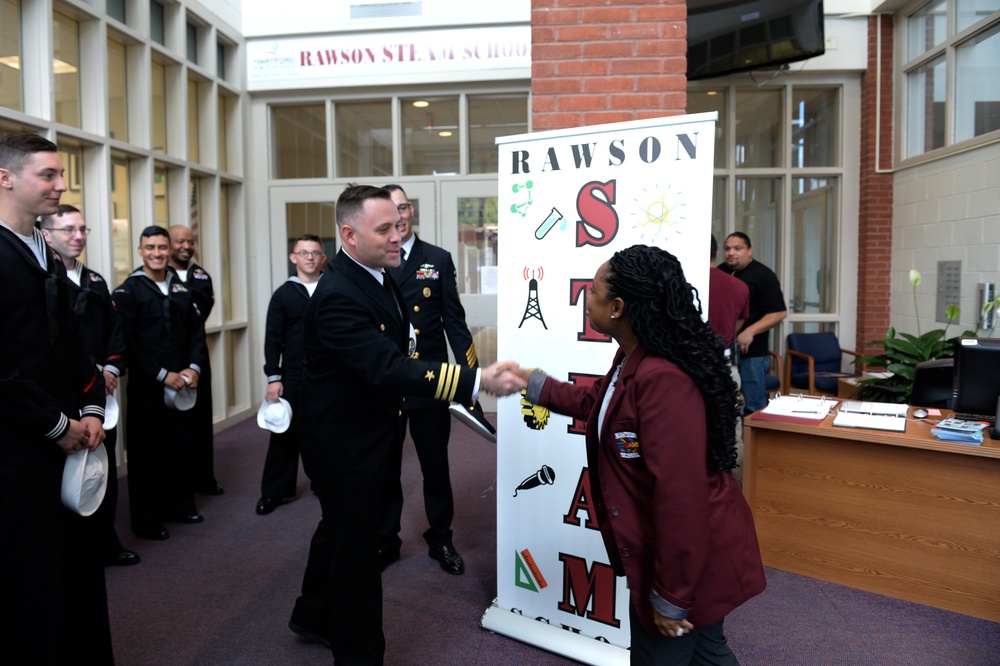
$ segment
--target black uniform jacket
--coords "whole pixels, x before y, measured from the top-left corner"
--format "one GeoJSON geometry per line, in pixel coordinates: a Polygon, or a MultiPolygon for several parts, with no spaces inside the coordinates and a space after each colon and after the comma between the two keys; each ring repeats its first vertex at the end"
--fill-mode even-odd
{"type": "Polygon", "coordinates": [[[284,380],[290,378],[294,381],[301,381],[301,377],[304,354],[303,322],[310,297],[306,288],[298,278],[293,276],[276,290],[271,298],[266,317],[264,344],[264,371],[267,378],[278,377],[284,380]]]}
{"type": "Polygon", "coordinates": [[[102,367],[111,366],[120,374],[124,372],[124,358],[120,351],[110,352],[110,343],[114,328],[116,317],[108,285],[102,275],[81,264],[80,286],[67,279],[68,287],[76,309],[82,311],[83,328],[82,332],[85,343],[85,348],[96,364],[102,367]]]}
{"type": "Polygon", "coordinates": [[[304,326],[305,350],[304,382],[300,401],[298,433],[304,467],[315,488],[344,491],[378,481],[388,449],[398,436],[400,407],[403,393],[447,400],[471,401],[477,371],[462,365],[408,358],[409,322],[401,293],[393,286],[396,301],[377,279],[341,250],[324,272],[306,310],[304,326]]]}
{"type": "Polygon", "coordinates": [[[167,270],[167,295],[162,294],[157,284],[139,268],[129,276],[112,294],[114,306],[119,316],[112,345],[115,350],[123,349],[132,382],[162,383],[168,372],[179,372],[188,367],[193,367],[200,372],[207,357],[204,329],[198,309],[194,307],[192,291],[179,281],[173,271],[167,270]]]}
{"type": "MultiPolygon", "coordinates": [[[[194,302],[200,313],[201,321],[206,323],[215,303],[212,277],[201,267],[193,262],[188,265],[187,280],[182,282],[192,293],[194,302]]],[[[179,281],[179,276],[175,276],[175,279],[179,281]]]]}
{"type": "MultiPolygon", "coordinates": [[[[392,273],[402,293],[416,334],[417,346],[414,358],[435,361],[449,361],[448,344],[450,344],[457,362],[474,368],[479,365],[471,334],[465,322],[465,313],[458,294],[456,270],[450,253],[444,249],[422,241],[417,236],[405,262],[392,273]]],[[[404,400],[404,409],[422,408],[443,404],[432,399],[418,396],[407,396],[404,400]]]]}
{"type": "MultiPolygon", "coordinates": [[[[67,432],[69,418],[78,419],[84,414],[103,419],[104,401],[104,381],[84,348],[79,317],[73,313],[75,300],[70,293],[64,267],[46,247],[47,269],[43,269],[25,243],[8,229],[0,227],[0,282],[3,286],[3,294],[0,298],[3,314],[0,318],[0,401],[7,426],[0,434],[0,449],[7,460],[12,462],[17,450],[26,445],[37,450],[39,444],[46,445],[45,436],[54,441],[67,432]]],[[[44,449],[51,453],[60,470],[65,456],[59,448],[53,445],[44,449]]]]}

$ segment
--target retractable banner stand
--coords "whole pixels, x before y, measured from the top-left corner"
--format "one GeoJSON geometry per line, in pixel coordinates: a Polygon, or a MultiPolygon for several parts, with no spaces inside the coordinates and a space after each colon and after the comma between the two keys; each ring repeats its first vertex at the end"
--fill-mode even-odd
{"type": "MultiPolygon", "coordinates": [[[[563,380],[587,385],[607,373],[617,347],[612,340],[589,326],[584,303],[596,270],[617,251],[636,244],[656,245],[680,258],[688,281],[697,289],[707,314],[715,126],[717,114],[705,113],[499,138],[498,359],[512,359],[563,380]]],[[[498,401],[497,540],[497,599],[482,618],[483,627],[590,664],[628,664],[628,584],[612,572],[594,513],[585,453],[584,423],[531,405],[516,396],[498,401]]]]}

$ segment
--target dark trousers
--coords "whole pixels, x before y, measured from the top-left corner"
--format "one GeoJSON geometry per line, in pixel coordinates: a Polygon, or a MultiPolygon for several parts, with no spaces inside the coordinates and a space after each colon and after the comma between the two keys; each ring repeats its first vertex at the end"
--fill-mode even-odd
{"type": "Polygon", "coordinates": [[[296,601],[291,620],[300,626],[329,637],[336,666],[379,666],[384,662],[385,642],[382,626],[382,599],[381,570],[378,558],[378,483],[335,491],[315,489],[322,511],[322,517],[312,539],[300,597],[296,601]]]}
{"type": "Polygon", "coordinates": [[[124,549],[115,529],[115,520],[118,497],[118,483],[116,448],[118,427],[107,431],[104,443],[107,452],[108,464],[108,477],[105,495],[102,503],[95,513],[89,517],[98,533],[98,540],[103,559],[114,558],[124,549]]]}
{"type": "Polygon", "coordinates": [[[295,416],[298,408],[298,393],[301,381],[297,382],[287,381],[283,383],[284,389],[283,398],[288,401],[292,411],[292,421],[289,428],[283,433],[271,433],[262,476],[261,489],[261,497],[276,499],[296,496],[297,476],[299,461],[299,449],[297,437],[295,416]]]}
{"type": "Polygon", "coordinates": [[[59,501],[62,470],[67,455],[54,443],[41,438],[19,440],[0,438],[0,449],[6,454],[0,457],[0,569],[4,574],[0,579],[0,642],[5,663],[66,664],[84,660],[89,664],[113,664],[103,566],[95,530],[83,528],[85,519],[65,509],[59,501]]]}
{"type": "Polygon", "coordinates": [[[197,402],[189,412],[184,413],[184,418],[190,419],[191,445],[191,474],[194,488],[199,491],[213,491],[218,485],[214,472],[214,431],[212,397],[212,380],[211,369],[207,361],[199,378],[197,389],[197,402]]]}
{"type": "Polygon", "coordinates": [[[189,420],[181,418],[181,412],[167,408],[164,403],[162,385],[137,381],[134,377],[128,387],[128,400],[126,410],[126,425],[128,436],[128,474],[130,518],[133,531],[149,531],[161,527],[163,521],[171,517],[188,515],[196,512],[190,468],[190,435],[186,428],[189,420]]]}
{"type": "Polygon", "coordinates": [[[698,627],[681,637],[674,637],[649,634],[640,623],[630,602],[630,619],[631,639],[630,662],[631,666],[738,666],[739,662],[729,647],[723,633],[724,618],[708,626],[698,627]]]}
{"type": "Polygon", "coordinates": [[[399,551],[401,543],[399,536],[403,503],[403,494],[401,482],[401,471],[403,444],[408,424],[420,465],[423,478],[423,494],[425,510],[429,527],[422,535],[430,548],[453,544],[451,526],[454,514],[454,503],[448,457],[448,446],[452,420],[447,404],[433,407],[407,410],[402,411],[399,439],[388,454],[387,480],[383,498],[383,514],[380,531],[380,550],[387,552],[399,551]]]}

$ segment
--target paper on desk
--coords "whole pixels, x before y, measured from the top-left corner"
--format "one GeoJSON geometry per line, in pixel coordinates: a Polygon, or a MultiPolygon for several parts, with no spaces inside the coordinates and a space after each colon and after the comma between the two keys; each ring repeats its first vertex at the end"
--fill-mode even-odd
{"type": "Polygon", "coordinates": [[[838,401],[824,397],[802,396],[778,396],[770,400],[768,404],[760,413],[772,415],[817,420],[821,420],[828,416],[830,409],[836,405],[838,401]]]}

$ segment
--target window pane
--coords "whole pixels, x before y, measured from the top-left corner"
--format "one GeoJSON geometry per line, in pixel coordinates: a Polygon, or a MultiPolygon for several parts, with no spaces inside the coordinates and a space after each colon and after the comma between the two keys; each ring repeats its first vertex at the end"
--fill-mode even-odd
{"type": "Polygon", "coordinates": [[[737,178],[735,182],[735,230],[745,232],[751,239],[754,260],[760,261],[777,273],[781,274],[776,262],[778,255],[778,243],[781,226],[781,180],[776,178],[737,178]]]}
{"type": "Polygon", "coordinates": [[[916,57],[944,41],[946,37],[947,21],[947,0],[932,2],[907,18],[907,58],[911,59],[916,57]]]}
{"type": "MultiPolygon", "coordinates": [[[[294,239],[304,234],[312,234],[319,237],[323,248],[328,258],[332,258],[337,252],[336,237],[335,202],[286,203],[286,230],[287,246],[290,252],[294,239]]],[[[288,276],[295,275],[295,267],[288,261],[288,276]]]]}
{"type": "Polygon", "coordinates": [[[81,147],[70,145],[60,141],[59,148],[59,156],[65,170],[64,179],[68,190],[61,195],[60,203],[71,205],[84,211],[82,186],[83,180],[83,151],[81,147]]]}
{"type": "Polygon", "coordinates": [[[207,268],[205,258],[208,254],[201,231],[202,221],[202,210],[203,184],[202,179],[192,179],[189,184],[188,213],[189,226],[194,240],[194,251],[191,260],[207,268]]]}
{"type": "Polygon", "coordinates": [[[127,82],[126,49],[125,44],[109,38],[108,43],[108,94],[109,134],[111,138],[127,142],[128,138],[127,107],[127,82]]]}
{"type": "Polygon", "coordinates": [[[187,88],[188,114],[188,120],[187,124],[188,134],[188,160],[196,162],[200,162],[199,138],[199,86],[197,81],[189,80],[187,88]]]}
{"type": "Polygon", "coordinates": [[[714,165],[717,169],[726,168],[726,145],[727,141],[726,132],[727,125],[726,104],[727,96],[725,91],[705,90],[689,90],[687,97],[687,112],[691,114],[710,112],[714,111],[718,113],[718,120],[716,124],[715,138],[714,165]]]}
{"type": "Polygon", "coordinates": [[[997,73],[1000,62],[1000,24],[960,45],[956,52],[956,93],[955,106],[956,140],[960,141],[1000,129],[1000,83],[997,73]]]}
{"type": "Polygon", "coordinates": [[[275,178],[327,178],[327,135],[324,104],[304,106],[280,106],[272,108],[275,163],[275,178]]]}
{"type": "Polygon", "coordinates": [[[170,224],[169,219],[168,181],[166,168],[161,166],[154,167],[154,223],[169,229],[170,224]]]}
{"type": "Polygon", "coordinates": [[[458,212],[458,288],[460,293],[478,294],[485,293],[496,293],[496,268],[498,264],[498,249],[497,236],[498,220],[498,197],[471,197],[457,199],[458,212]]]}
{"type": "Polygon", "coordinates": [[[1000,9],[1000,0],[957,0],[956,5],[957,31],[961,31],[988,16],[992,13],[1000,9]]]}
{"type": "Polygon", "coordinates": [[[197,43],[198,35],[198,27],[190,23],[186,24],[186,49],[187,59],[194,64],[198,63],[197,43]]]}
{"type": "Polygon", "coordinates": [[[337,130],[337,177],[365,177],[388,178],[393,175],[392,120],[391,102],[337,103],[335,109],[335,122],[337,130]]]}
{"type": "Polygon", "coordinates": [[[944,56],[930,62],[907,75],[907,155],[911,157],[943,146],[945,134],[944,118],[945,108],[946,70],[944,56]]]}
{"type": "Polygon", "coordinates": [[[790,309],[792,313],[829,313],[834,311],[836,285],[839,278],[834,250],[837,246],[836,232],[838,215],[838,183],[837,179],[813,178],[795,178],[792,182],[792,222],[790,232],[791,255],[790,260],[791,286],[784,286],[784,295],[789,299],[790,309]]]}
{"type": "Polygon", "coordinates": [[[460,141],[458,97],[440,98],[401,99],[401,110],[403,162],[403,175],[435,175],[456,174],[460,172],[460,141]]]}
{"type": "Polygon", "coordinates": [[[162,45],[165,45],[165,27],[164,6],[155,0],[150,0],[150,36],[152,40],[162,45]]]}
{"type": "MultiPolygon", "coordinates": [[[[225,378],[228,408],[229,414],[248,404],[249,398],[248,388],[249,384],[246,375],[246,329],[228,330],[224,331],[225,365],[226,369],[225,378]]],[[[211,348],[218,356],[218,339],[216,335],[211,348]]]]}
{"type": "Polygon", "coordinates": [[[793,99],[791,125],[792,143],[792,167],[815,167],[839,165],[839,94],[837,89],[813,90],[796,88],[793,93],[793,99]]]}
{"type": "Polygon", "coordinates": [[[514,95],[468,96],[469,131],[469,173],[496,173],[498,166],[498,148],[495,143],[496,137],[528,133],[528,108],[526,95],[514,95]]]}
{"type": "Polygon", "coordinates": [[[74,19],[57,12],[54,14],[53,37],[53,69],[55,84],[54,92],[57,122],[76,127],[80,127],[79,25],[74,19]]]}
{"type": "Polygon", "coordinates": [[[20,2],[16,0],[0,0],[0,106],[18,110],[22,110],[22,101],[20,31],[20,2]]]}
{"type": "Polygon", "coordinates": [[[221,254],[222,264],[220,273],[216,280],[215,290],[221,303],[224,322],[229,322],[233,320],[233,293],[231,276],[232,272],[232,263],[229,258],[233,255],[230,234],[230,221],[229,198],[231,186],[224,185],[220,188],[219,215],[219,234],[221,246],[224,250],[221,254]]]}
{"type": "Polygon", "coordinates": [[[151,87],[152,99],[151,103],[152,125],[152,137],[153,141],[152,150],[165,154],[167,142],[166,107],[166,73],[164,64],[153,61],[151,65],[151,87]]]}
{"type": "Polygon", "coordinates": [[[782,167],[782,158],[780,152],[780,141],[782,110],[782,91],[737,91],[736,98],[735,162],[737,167],[782,167]]]}
{"type": "Polygon", "coordinates": [[[218,99],[218,105],[217,109],[218,115],[217,140],[218,160],[218,169],[225,172],[228,168],[228,149],[227,138],[228,98],[221,94],[218,99]]]}
{"type": "Polygon", "coordinates": [[[114,285],[121,285],[133,269],[135,257],[135,251],[131,238],[130,205],[130,177],[128,160],[122,155],[113,155],[112,160],[111,194],[112,216],[112,253],[114,268],[114,285]]]}
{"type": "Polygon", "coordinates": [[[126,23],[126,0],[106,0],[106,11],[109,16],[124,24],[126,23]]]}
{"type": "Polygon", "coordinates": [[[216,66],[216,74],[219,79],[225,79],[226,73],[225,61],[226,51],[225,46],[221,43],[217,43],[216,48],[216,55],[217,59],[216,66]]]}
{"type": "MultiPolygon", "coordinates": [[[[726,236],[727,192],[726,188],[727,182],[727,177],[714,177],[713,183],[712,226],[712,231],[721,249],[723,241],[726,236]]],[[[722,251],[720,249],[717,258],[716,264],[722,263],[722,251]]]]}

